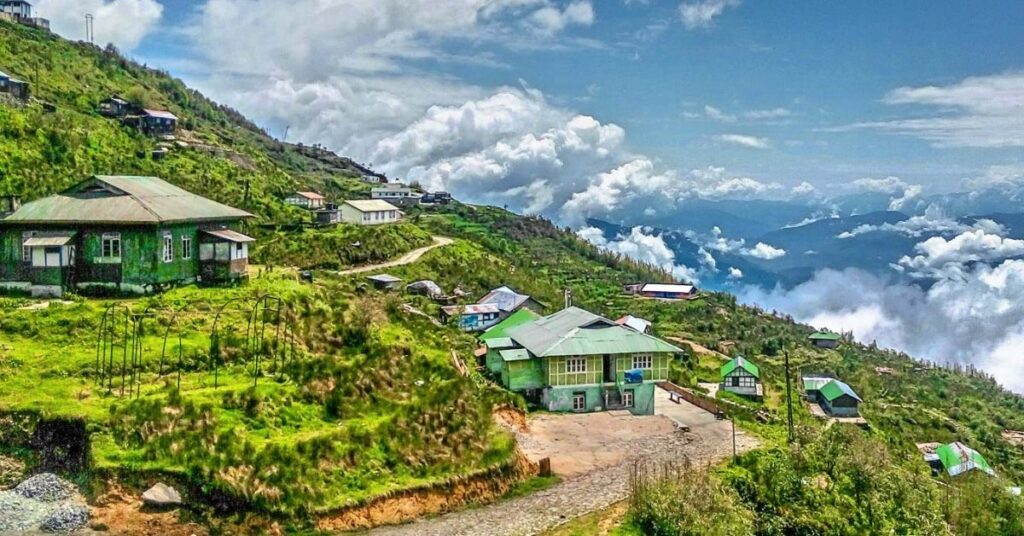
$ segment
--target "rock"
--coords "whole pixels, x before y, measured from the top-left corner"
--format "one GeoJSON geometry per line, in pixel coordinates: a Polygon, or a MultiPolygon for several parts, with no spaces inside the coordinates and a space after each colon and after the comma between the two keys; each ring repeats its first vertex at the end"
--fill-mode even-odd
{"type": "Polygon", "coordinates": [[[163,483],[158,483],[143,493],[142,498],[144,503],[151,506],[170,506],[182,504],[182,499],[180,494],[173,488],[163,483]]]}
{"type": "Polygon", "coordinates": [[[67,533],[76,530],[85,526],[89,519],[89,509],[83,506],[74,504],[66,504],[58,507],[51,512],[39,525],[41,531],[53,533],[67,533]]]}
{"type": "Polygon", "coordinates": [[[74,485],[51,473],[40,473],[27,479],[14,488],[14,492],[24,497],[44,502],[52,502],[70,499],[74,495],[75,489],[74,485]]]}

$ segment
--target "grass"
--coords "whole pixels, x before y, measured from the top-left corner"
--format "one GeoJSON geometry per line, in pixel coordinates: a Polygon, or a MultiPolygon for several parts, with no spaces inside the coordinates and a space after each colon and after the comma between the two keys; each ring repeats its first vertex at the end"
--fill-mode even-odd
{"type": "Polygon", "coordinates": [[[642,536],[642,532],[628,521],[626,514],[628,506],[626,502],[619,502],[608,508],[580,517],[552,530],[546,532],[541,536],[642,536]]]}

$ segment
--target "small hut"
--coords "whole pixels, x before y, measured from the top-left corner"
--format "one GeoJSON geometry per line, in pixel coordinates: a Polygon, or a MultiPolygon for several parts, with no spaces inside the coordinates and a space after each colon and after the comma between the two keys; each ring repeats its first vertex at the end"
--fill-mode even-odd
{"type": "Polygon", "coordinates": [[[814,347],[832,349],[837,347],[841,339],[840,335],[832,332],[824,331],[820,331],[808,336],[808,339],[814,347]]]}
{"type": "Polygon", "coordinates": [[[367,277],[367,278],[375,288],[382,290],[392,290],[397,289],[402,280],[400,278],[387,274],[379,274],[367,277]]]}
{"type": "Polygon", "coordinates": [[[756,397],[763,395],[763,389],[760,382],[760,372],[758,366],[739,355],[722,366],[720,370],[721,381],[720,388],[725,391],[731,392],[739,395],[756,397]]]}
{"type": "Polygon", "coordinates": [[[932,452],[925,452],[923,456],[936,473],[946,472],[951,478],[977,469],[989,475],[995,475],[994,471],[985,458],[977,451],[959,442],[954,442],[939,446],[932,452]]]}

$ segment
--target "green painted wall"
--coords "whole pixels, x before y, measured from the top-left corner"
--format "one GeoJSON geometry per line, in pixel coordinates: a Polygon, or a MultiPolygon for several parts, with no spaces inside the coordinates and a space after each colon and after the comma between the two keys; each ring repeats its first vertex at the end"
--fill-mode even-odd
{"type": "Polygon", "coordinates": [[[545,386],[544,377],[540,360],[538,359],[504,362],[501,371],[502,384],[508,389],[514,391],[529,389],[538,389],[545,386]]]}
{"type": "Polygon", "coordinates": [[[499,350],[495,349],[489,349],[485,357],[485,365],[490,372],[497,375],[502,373],[503,365],[504,363],[500,355],[499,350]]]}
{"type": "Polygon", "coordinates": [[[566,362],[572,357],[551,357],[545,359],[544,376],[548,379],[547,384],[553,386],[596,384],[602,383],[603,377],[603,358],[599,355],[594,356],[582,356],[586,361],[586,371],[579,373],[566,373],[566,362]]]}
{"type": "MultiPolygon", "coordinates": [[[[652,369],[643,369],[643,377],[645,381],[663,381],[668,379],[669,367],[671,360],[671,354],[656,354],[652,356],[652,369]]],[[[620,355],[615,357],[615,373],[618,383],[624,382],[624,376],[625,372],[633,368],[633,355],[620,355]]]]}

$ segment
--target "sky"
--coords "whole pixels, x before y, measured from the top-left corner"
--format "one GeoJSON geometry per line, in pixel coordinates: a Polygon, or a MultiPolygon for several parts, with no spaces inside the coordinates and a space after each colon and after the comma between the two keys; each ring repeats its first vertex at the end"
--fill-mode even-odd
{"type": "Polygon", "coordinates": [[[665,197],[796,198],[842,190],[856,180],[896,178],[932,192],[959,190],[994,168],[1024,169],[1024,10],[1018,1],[758,2],[747,0],[328,0],[38,0],[36,8],[66,38],[82,38],[84,13],[94,14],[96,42],[112,42],[132,57],[171,72],[219,101],[241,110],[279,139],[288,126],[288,141],[319,143],[398,178],[453,192],[465,200],[503,205],[578,226],[584,218],[637,209],[620,203],[622,197],[643,198],[655,206],[665,197]]]}

